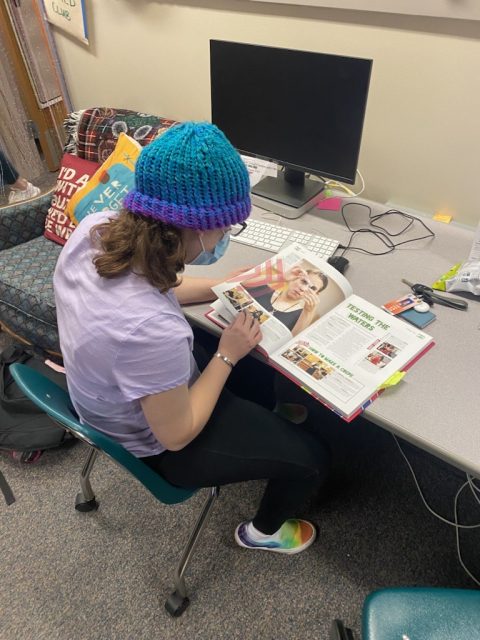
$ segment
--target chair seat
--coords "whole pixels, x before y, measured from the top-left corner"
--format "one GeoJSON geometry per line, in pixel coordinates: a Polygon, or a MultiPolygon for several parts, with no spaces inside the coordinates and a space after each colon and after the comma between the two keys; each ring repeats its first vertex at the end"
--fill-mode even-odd
{"type": "Polygon", "coordinates": [[[136,457],[116,441],[104,433],[84,423],[80,423],[78,416],[71,402],[68,392],[38,371],[24,364],[15,363],[10,366],[10,371],[20,388],[33,402],[56,422],[62,425],[74,435],[104,453],[126,469],[140,481],[155,497],[166,504],[174,504],[186,500],[196,492],[196,488],[188,489],[173,486],[140,459],[136,457]]]}
{"type": "Polygon", "coordinates": [[[405,636],[411,640],[469,640],[480,637],[480,590],[436,588],[392,588],[375,591],[366,598],[363,613],[363,627],[362,640],[400,640],[405,636]]]}
{"type": "Polygon", "coordinates": [[[43,235],[27,242],[0,252],[0,318],[6,327],[21,337],[42,348],[58,352],[60,351],[52,280],[54,269],[62,247],[47,239],[43,235]]]}

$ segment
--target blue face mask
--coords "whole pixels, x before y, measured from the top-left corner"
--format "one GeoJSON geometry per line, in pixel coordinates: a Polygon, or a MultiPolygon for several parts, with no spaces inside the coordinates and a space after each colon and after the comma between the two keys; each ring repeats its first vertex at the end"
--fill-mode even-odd
{"type": "Polygon", "coordinates": [[[199,238],[202,248],[202,250],[199,254],[190,264],[195,265],[208,265],[214,263],[221,258],[224,254],[229,244],[230,240],[230,233],[227,231],[214,247],[213,252],[210,252],[206,250],[200,235],[199,238]]]}

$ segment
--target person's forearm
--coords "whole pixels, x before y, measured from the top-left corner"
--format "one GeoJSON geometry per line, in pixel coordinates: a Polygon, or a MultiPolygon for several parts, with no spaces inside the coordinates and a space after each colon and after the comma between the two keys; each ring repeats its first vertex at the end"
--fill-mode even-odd
{"type": "Polygon", "coordinates": [[[214,409],[225,384],[231,371],[231,367],[225,362],[219,358],[213,357],[198,379],[192,386],[189,391],[192,414],[192,430],[196,432],[194,437],[200,432],[208,421],[214,409]]]}
{"type": "Polygon", "coordinates": [[[218,345],[217,357],[213,357],[198,379],[190,388],[184,383],[169,390],[141,398],[141,405],[146,419],[156,438],[169,450],[179,450],[189,444],[204,428],[213,412],[223,388],[234,365],[260,342],[262,335],[259,323],[243,312],[238,314],[231,324],[225,328],[218,345]]]}
{"type": "Polygon", "coordinates": [[[313,318],[313,313],[303,312],[298,319],[296,323],[292,329],[291,332],[294,337],[298,335],[302,331],[310,325],[313,318]]]}
{"type": "Polygon", "coordinates": [[[180,304],[188,304],[204,302],[212,300],[216,298],[211,289],[212,287],[223,282],[223,279],[213,278],[204,278],[188,276],[182,276],[182,281],[180,285],[174,288],[175,293],[180,304]]]}

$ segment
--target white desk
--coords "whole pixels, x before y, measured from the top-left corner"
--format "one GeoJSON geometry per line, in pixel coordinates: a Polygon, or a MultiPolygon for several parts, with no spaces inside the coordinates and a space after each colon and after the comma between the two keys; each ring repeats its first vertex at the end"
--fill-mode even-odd
{"type": "MultiPolygon", "coordinates": [[[[480,477],[480,401],[478,392],[480,372],[480,301],[470,296],[468,311],[456,310],[436,304],[433,309],[438,318],[424,330],[436,339],[436,346],[410,370],[399,385],[388,390],[368,408],[364,415],[373,422],[461,469],[480,477]]],[[[345,274],[357,294],[378,305],[409,291],[400,278],[429,285],[456,263],[465,260],[470,250],[473,239],[473,230],[452,224],[447,225],[424,218],[425,223],[437,234],[435,238],[405,245],[384,256],[371,256],[351,251],[346,254],[350,264],[345,274]]],[[[231,242],[226,256],[213,267],[188,267],[187,274],[203,276],[221,276],[238,267],[257,264],[273,254],[231,242]]],[[[285,226],[314,231],[339,240],[344,245],[351,236],[343,222],[340,212],[319,211],[307,214],[297,220],[280,219],[285,226]]],[[[218,332],[217,328],[203,316],[209,304],[185,307],[185,312],[190,321],[212,332],[218,332]]],[[[385,249],[381,245],[364,234],[353,243],[377,252],[385,249]]],[[[349,207],[349,222],[366,225],[366,213],[360,208],[349,207]]],[[[414,229],[395,239],[396,242],[426,234],[424,229],[416,223],[414,229]]],[[[278,217],[256,209],[252,216],[276,221],[278,217]]],[[[373,205],[378,212],[386,210],[385,206],[373,205]]],[[[384,219],[384,224],[393,224],[384,219]]]]}

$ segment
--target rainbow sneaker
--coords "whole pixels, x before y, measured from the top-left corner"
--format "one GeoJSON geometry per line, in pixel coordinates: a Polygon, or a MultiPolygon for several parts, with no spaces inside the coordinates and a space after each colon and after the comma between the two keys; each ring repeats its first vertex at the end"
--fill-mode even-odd
{"type": "Polygon", "coordinates": [[[314,541],[316,537],[316,530],[313,524],[305,520],[297,519],[291,519],[284,522],[278,531],[270,536],[263,536],[258,540],[249,535],[249,528],[250,522],[245,522],[240,524],[235,531],[235,540],[239,546],[250,549],[256,549],[288,554],[296,554],[308,548],[314,541]]]}

